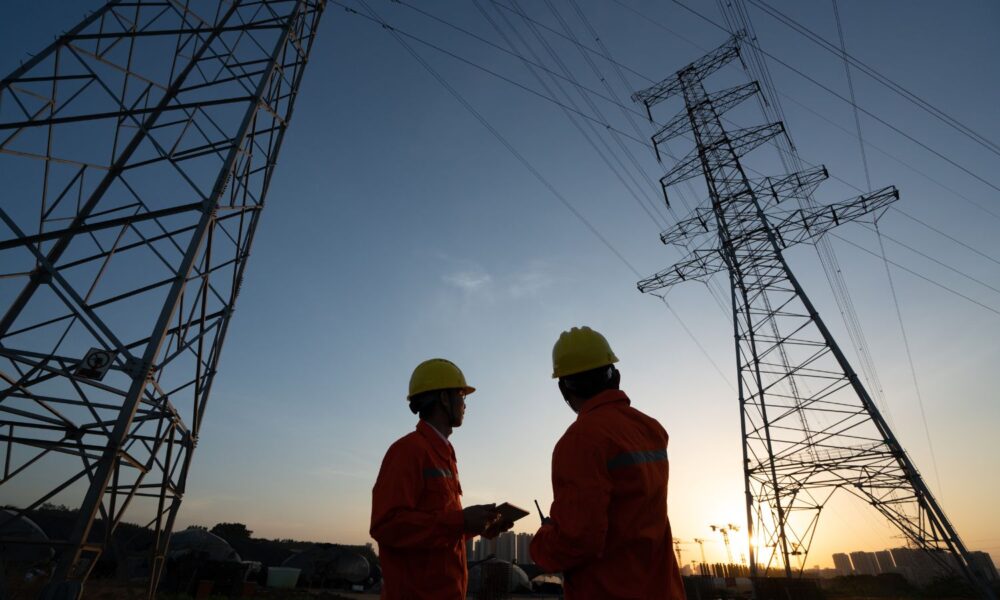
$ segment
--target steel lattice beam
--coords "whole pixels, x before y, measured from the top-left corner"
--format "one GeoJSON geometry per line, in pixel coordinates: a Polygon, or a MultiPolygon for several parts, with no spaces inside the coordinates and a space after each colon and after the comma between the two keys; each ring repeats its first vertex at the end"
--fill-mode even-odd
{"type": "MultiPolygon", "coordinates": [[[[223,345],[277,157],[324,5],[323,0],[199,0],[183,3],[143,0],[109,2],[0,82],[0,176],[7,184],[0,212],[0,400],[0,490],[26,514],[55,499],[79,507],[70,536],[51,542],[60,555],[46,597],[75,598],[123,519],[137,520],[148,528],[149,590],[155,591],[223,345]]],[[[119,562],[138,551],[125,542],[119,562]]],[[[5,542],[4,527],[15,519],[0,520],[0,542],[5,542]]]]}
{"type": "Polygon", "coordinates": [[[891,186],[846,202],[816,207],[777,209],[784,198],[806,198],[827,175],[823,168],[755,182],[747,177],[740,157],[781,131],[780,123],[747,129],[730,136],[718,114],[744,93],[738,88],[711,96],[704,88],[703,79],[739,54],[735,39],[657,85],[633,97],[648,107],[672,95],[681,95],[696,148],[663,177],[664,188],[700,173],[706,180],[711,206],[700,208],[660,236],[665,244],[703,238],[709,241],[679,263],[638,283],[641,291],[648,292],[689,279],[705,279],[718,272],[727,271],[731,288],[744,460],[746,503],[752,573],[780,564],[787,576],[792,576],[792,556],[807,557],[818,526],[820,511],[837,491],[850,493],[876,509],[944,570],[956,572],[967,579],[985,599],[996,597],[973,565],[966,547],[892,432],[786,262],[783,252],[790,245],[812,241],[834,226],[869,215],[874,218],[899,196],[891,186]]]}

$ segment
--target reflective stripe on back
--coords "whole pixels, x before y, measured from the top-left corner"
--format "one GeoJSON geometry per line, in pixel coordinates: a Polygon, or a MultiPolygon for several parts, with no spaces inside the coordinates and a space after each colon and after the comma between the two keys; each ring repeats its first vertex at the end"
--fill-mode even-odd
{"type": "Polygon", "coordinates": [[[647,451],[625,452],[618,455],[607,462],[607,468],[610,470],[645,463],[667,461],[668,457],[667,449],[647,451]]]}
{"type": "Polygon", "coordinates": [[[439,477],[448,478],[452,478],[453,476],[452,472],[448,469],[440,468],[426,468],[423,472],[424,478],[435,478],[439,477]]]}

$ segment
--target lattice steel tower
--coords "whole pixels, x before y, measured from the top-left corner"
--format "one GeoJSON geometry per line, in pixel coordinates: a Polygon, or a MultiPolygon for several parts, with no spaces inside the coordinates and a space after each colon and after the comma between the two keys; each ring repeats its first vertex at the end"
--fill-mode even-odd
{"type": "Polygon", "coordinates": [[[965,546],[904,451],[786,262],[783,251],[791,245],[812,241],[841,223],[879,214],[899,196],[893,186],[841,203],[819,206],[812,202],[811,193],[828,174],[823,167],[779,177],[750,179],[740,157],[784,132],[781,122],[728,133],[720,115],[760,91],[755,82],[709,95],[702,81],[739,55],[738,39],[734,39],[660,83],[632,96],[647,108],[675,95],[682,95],[686,108],[652,136],[654,148],[683,132],[691,132],[697,147],[661,178],[662,189],[703,174],[711,202],[660,235],[663,242],[701,245],[682,261],[638,283],[640,291],[652,292],[686,280],[704,280],[725,270],[730,280],[735,339],[751,570],[780,566],[790,578],[793,567],[789,557],[809,552],[822,508],[837,490],[857,496],[888,518],[912,544],[927,551],[936,564],[963,575],[986,599],[995,597],[972,563],[965,546]],[[781,202],[799,198],[804,207],[788,208],[781,202]]]}
{"type": "Polygon", "coordinates": [[[148,557],[149,592],[155,590],[225,338],[271,178],[325,0],[115,0],[103,6],[0,82],[0,420],[0,498],[21,508],[11,517],[0,512],[0,544],[24,542],[8,532],[20,515],[50,501],[80,507],[68,537],[51,541],[57,563],[46,596],[75,599],[102,552],[115,551],[120,566],[140,551],[148,557]],[[125,518],[147,525],[146,549],[137,549],[111,536],[125,518]]]}

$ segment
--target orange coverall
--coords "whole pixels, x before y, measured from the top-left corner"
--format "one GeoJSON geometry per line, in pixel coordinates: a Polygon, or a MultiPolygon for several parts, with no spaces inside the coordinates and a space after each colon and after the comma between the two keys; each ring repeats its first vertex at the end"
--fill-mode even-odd
{"type": "Polygon", "coordinates": [[[379,544],[379,555],[383,577],[382,598],[388,600],[456,600],[465,599],[468,579],[466,560],[464,522],[460,497],[462,492],[458,476],[456,457],[453,448],[427,423],[420,421],[415,431],[398,440],[388,449],[372,492],[372,511],[370,533],[379,544]]]}
{"type": "Polygon", "coordinates": [[[668,435],[656,420],[631,407],[626,393],[609,389],[588,401],[555,447],[552,462],[553,501],[549,523],[539,529],[530,546],[531,558],[547,572],[563,572],[565,600],[600,599],[684,600],[683,583],[672,547],[672,536],[667,511],[667,490],[669,467],[667,456],[668,435]]]}

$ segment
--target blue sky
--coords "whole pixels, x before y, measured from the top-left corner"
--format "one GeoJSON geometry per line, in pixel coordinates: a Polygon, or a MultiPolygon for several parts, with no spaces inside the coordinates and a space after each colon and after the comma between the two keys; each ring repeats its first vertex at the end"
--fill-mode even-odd
{"type": "MultiPolygon", "coordinates": [[[[743,521],[738,408],[735,400],[731,329],[703,285],[679,286],[668,298],[681,323],[657,299],[637,293],[634,274],[383,29],[331,3],[324,17],[278,166],[192,469],[180,524],[242,521],[262,536],[365,543],[371,487],[385,448],[415,424],[403,401],[410,370],[423,359],[441,355],[456,361],[479,391],[470,397],[466,424],[454,436],[467,504],[506,500],[524,506],[551,501],[548,473],[551,448],[572,419],[549,376],[551,346],[561,330],[585,323],[605,333],[622,361],[623,386],[637,407],[660,419],[671,435],[671,515],[677,537],[715,539],[707,524],[743,521]]],[[[997,364],[1000,315],[893,266],[893,274],[934,447],[934,467],[882,262],[847,242],[877,251],[877,238],[859,225],[844,226],[833,241],[883,384],[891,424],[969,545],[1000,555],[1000,519],[994,510],[1000,461],[994,430],[1000,422],[997,364]]],[[[996,76],[1000,8],[989,2],[963,2],[958,10],[932,2],[839,2],[849,52],[992,140],[1000,138],[1000,85],[996,76]]],[[[414,47],[642,276],[657,271],[681,256],[656,239],[661,228],[651,220],[556,105],[415,42],[414,47]]],[[[902,199],[880,224],[885,234],[996,288],[1000,266],[913,221],[914,216],[994,259],[1000,256],[999,220],[973,204],[1000,214],[997,192],[863,115],[873,186],[896,184],[902,199]]],[[[671,2],[621,1],[697,43],[691,44],[612,2],[577,1],[619,63],[658,80],[725,40],[725,35],[671,2]]],[[[793,138],[806,161],[825,164],[833,176],[815,195],[822,202],[844,200],[866,186],[850,107],[778,64],[770,65],[793,138]]],[[[998,159],[858,73],[854,78],[860,105],[997,185],[998,159]]],[[[80,18],[84,2],[21,2],[0,25],[0,70],[7,71],[80,18]]],[[[369,4],[393,25],[539,91],[540,85],[516,60],[430,20],[403,4],[371,0],[369,4]]],[[[751,7],[761,47],[842,94],[847,94],[843,63],[751,7]]],[[[833,551],[881,548],[898,542],[876,517],[845,504],[821,525],[813,562],[827,564],[833,551]]],[[[1000,310],[998,293],[887,240],[888,258],[980,303],[1000,310]]],[[[812,247],[789,250],[789,259],[842,344],[849,347],[844,325],[812,247]]],[[[423,9],[500,44],[504,43],[472,3],[420,2],[423,9]]],[[[831,41],[838,39],[831,3],[775,1],[773,5],[831,41]]],[[[552,46],[583,85],[596,89],[602,85],[571,45],[550,36],[552,46]]],[[[623,139],[647,172],[657,179],[670,164],[657,165],[650,149],[623,139]]],[[[630,72],[628,90],[604,62],[599,65],[621,98],[649,83],[630,72]]],[[[482,0],[488,14],[502,24],[506,15],[526,38],[533,35],[524,22],[482,0]]],[[[555,17],[543,3],[521,3],[533,18],[557,28],[555,17]]],[[[623,131],[632,131],[618,107],[597,99],[603,114],[623,131]]],[[[553,3],[582,39],[589,40],[570,3],[553,3]]],[[[745,80],[745,73],[731,66],[709,89],[745,80]]],[[[762,122],[758,110],[733,113],[743,126],[762,122]]],[[[755,158],[755,167],[777,173],[778,162],[755,158]]],[[[680,107],[675,103],[657,109],[660,123],[680,107]]],[[[696,8],[720,21],[714,2],[696,8]]],[[[680,140],[673,149],[685,154],[691,144],[680,140]]],[[[721,558],[721,543],[705,547],[721,558]]],[[[638,119],[644,138],[653,127],[638,119]]]]}

